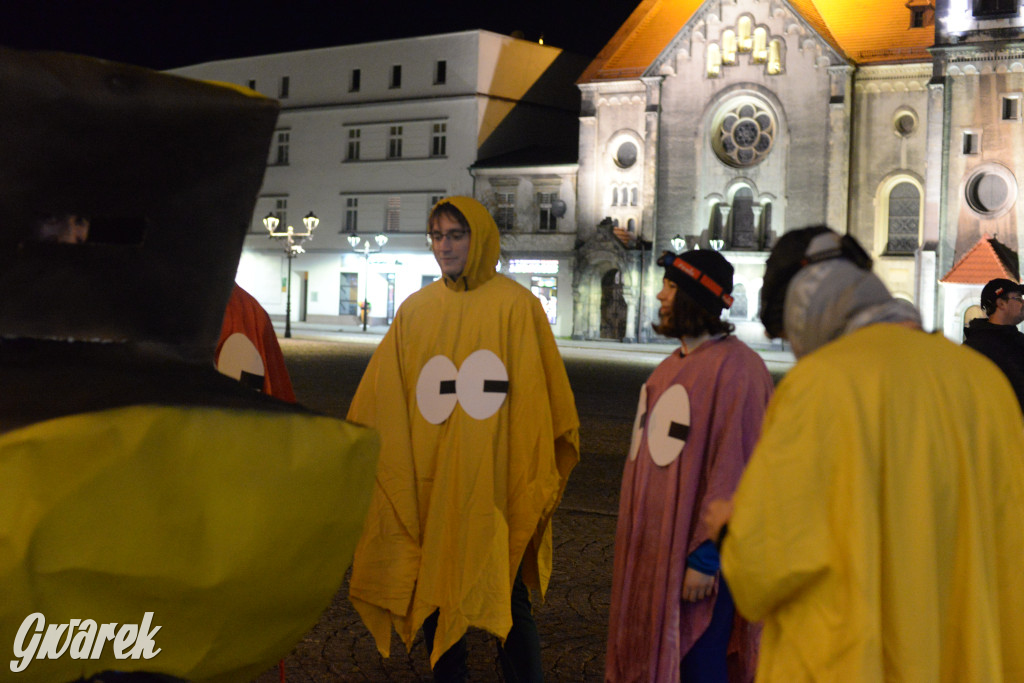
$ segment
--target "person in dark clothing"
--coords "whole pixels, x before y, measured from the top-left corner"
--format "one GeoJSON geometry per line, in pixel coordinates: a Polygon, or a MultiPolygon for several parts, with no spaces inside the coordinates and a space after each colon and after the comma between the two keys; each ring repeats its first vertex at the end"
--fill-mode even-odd
{"type": "Polygon", "coordinates": [[[1024,412],[1024,335],[1017,327],[1024,319],[1024,286],[1007,279],[997,278],[986,284],[981,293],[981,305],[988,318],[973,319],[965,330],[965,345],[985,355],[997,365],[1008,378],[1016,394],[1022,410],[1024,412]]]}

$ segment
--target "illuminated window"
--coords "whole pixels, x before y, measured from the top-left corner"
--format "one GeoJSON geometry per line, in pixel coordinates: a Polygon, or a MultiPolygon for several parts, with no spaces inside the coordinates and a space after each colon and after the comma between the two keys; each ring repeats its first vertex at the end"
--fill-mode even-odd
{"type": "Polygon", "coordinates": [[[743,16],[739,18],[738,27],[738,43],[737,47],[740,52],[750,52],[752,49],[752,22],[750,16],[743,16]]]}
{"type": "Polygon", "coordinates": [[[446,84],[446,77],[447,65],[445,60],[440,60],[435,63],[434,85],[446,84]]]}
{"type": "Polygon", "coordinates": [[[361,129],[353,128],[348,130],[348,142],[346,159],[350,161],[360,160],[360,145],[361,129]]]}
{"type": "Polygon", "coordinates": [[[754,30],[753,39],[752,58],[755,63],[762,63],[766,62],[768,58],[767,39],[767,31],[763,28],[759,27],[754,30]]]}
{"type": "Polygon", "coordinates": [[[389,87],[393,89],[401,88],[402,74],[402,69],[401,65],[392,65],[389,87]]]}
{"type": "Polygon", "coordinates": [[[339,315],[352,315],[354,316],[359,314],[359,304],[358,287],[359,275],[356,273],[347,273],[343,272],[341,275],[339,315]]]}
{"type": "Polygon", "coordinates": [[[730,29],[723,32],[722,37],[722,49],[721,60],[724,65],[732,65],[736,63],[737,44],[736,39],[735,32],[730,29]]]}
{"type": "Polygon", "coordinates": [[[434,123],[432,133],[431,152],[431,156],[437,157],[446,155],[446,123],[434,123]]]}
{"type": "Polygon", "coordinates": [[[769,75],[777,75],[782,73],[781,45],[781,41],[777,39],[773,39],[769,44],[768,57],[768,65],[767,70],[769,75]]]}
{"type": "Polygon", "coordinates": [[[388,158],[391,159],[402,158],[403,126],[391,126],[389,131],[388,152],[388,158]]]}
{"type": "Polygon", "coordinates": [[[975,18],[995,18],[1016,16],[1018,13],[1018,0],[973,0],[972,5],[972,13],[975,18]]]}
{"type": "Polygon", "coordinates": [[[359,92],[361,84],[361,70],[357,68],[351,71],[350,77],[349,88],[349,92],[359,92]]]}
{"type": "Polygon", "coordinates": [[[346,201],[345,226],[345,231],[353,233],[357,232],[358,228],[358,198],[347,198],[346,201]]]}
{"type": "Polygon", "coordinates": [[[712,43],[707,46],[707,58],[706,73],[708,77],[716,77],[720,75],[721,67],[721,62],[720,49],[717,43],[712,43]]]}

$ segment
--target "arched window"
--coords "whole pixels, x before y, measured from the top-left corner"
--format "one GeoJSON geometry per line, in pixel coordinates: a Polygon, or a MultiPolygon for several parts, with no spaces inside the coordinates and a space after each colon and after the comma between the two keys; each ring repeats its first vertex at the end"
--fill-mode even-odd
{"type": "Polygon", "coordinates": [[[759,246],[755,227],[753,207],[753,195],[750,189],[745,186],[737,190],[733,198],[730,216],[732,224],[730,234],[729,247],[736,249],[755,249],[759,246]]]}
{"type": "Polygon", "coordinates": [[[751,17],[746,15],[739,18],[738,25],[738,49],[742,52],[747,52],[751,51],[752,45],[752,40],[751,36],[752,24],[751,17]]]}
{"type": "Polygon", "coordinates": [[[777,39],[773,39],[769,44],[768,53],[768,59],[767,72],[771,75],[777,75],[782,73],[782,50],[781,41],[777,39]]]}
{"type": "Polygon", "coordinates": [[[722,34],[722,51],[721,58],[723,64],[730,65],[736,63],[737,42],[735,32],[730,29],[726,29],[722,34]]]}
{"type": "Polygon", "coordinates": [[[611,206],[618,206],[618,188],[612,186],[611,195],[611,206]]]}
{"type": "Polygon", "coordinates": [[[638,206],[638,188],[634,186],[631,190],[631,206],[638,206]]]}
{"type": "Polygon", "coordinates": [[[765,28],[759,27],[754,30],[753,37],[753,41],[752,58],[755,63],[762,63],[766,62],[768,58],[767,37],[767,32],[765,28]]]}
{"type": "Polygon", "coordinates": [[[731,320],[746,320],[748,317],[748,298],[744,285],[737,283],[734,287],[732,294],[734,300],[732,305],[728,310],[728,318],[731,320]]]}
{"type": "Polygon", "coordinates": [[[913,254],[919,246],[919,236],[921,199],[919,189],[912,182],[904,181],[893,186],[888,195],[888,216],[886,254],[913,254]]]}
{"type": "Polygon", "coordinates": [[[721,58],[720,49],[717,43],[710,43],[707,47],[707,58],[706,73],[708,77],[716,77],[720,74],[721,64],[721,58]]]}

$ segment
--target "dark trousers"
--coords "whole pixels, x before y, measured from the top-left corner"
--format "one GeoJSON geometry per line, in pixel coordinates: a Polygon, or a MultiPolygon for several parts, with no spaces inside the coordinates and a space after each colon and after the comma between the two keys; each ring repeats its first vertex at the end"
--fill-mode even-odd
{"type": "MultiPolygon", "coordinates": [[[[539,638],[527,588],[518,571],[512,588],[511,603],[512,626],[503,647],[499,642],[497,646],[498,656],[506,683],[531,683],[544,681],[539,638]]],[[[439,683],[460,682],[467,680],[467,649],[464,636],[441,656],[433,669],[434,680],[439,683]]],[[[428,654],[432,652],[439,614],[436,610],[423,623],[424,639],[428,654]]]]}
{"type": "Polygon", "coordinates": [[[709,626],[683,658],[680,667],[680,683],[728,683],[727,658],[727,651],[731,633],[734,615],[734,604],[724,579],[720,579],[718,593],[709,626]]]}

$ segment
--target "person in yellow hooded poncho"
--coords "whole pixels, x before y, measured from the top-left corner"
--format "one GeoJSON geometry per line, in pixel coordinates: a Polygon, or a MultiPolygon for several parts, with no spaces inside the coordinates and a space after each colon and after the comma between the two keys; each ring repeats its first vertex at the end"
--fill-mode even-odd
{"type": "MultiPolygon", "coordinates": [[[[984,357],[920,329],[918,313],[909,303],[893,298],[870,268],[870,259],[853,239],[822,227],[789,232],[780,239],[767,262],[760,314],[770,336],[785,336],[799,361],[780,384],[768,408],[761,437],[737,490],[722,547],[722,567],[739,610],[750,620],[764,620],[757,680],[762,683],[811,681],[1007,683],[1024,680],[1024,430],[1013,390],[998,369],[984,357]]],[[[728,505],[719,505],[705,519],[716,528],[728,514],[728,505]]]]}
{"type": "Polygon", "coordinates": [[[484,206],[469,197],[454,197],[440,201],[430,214],[428,234],[443,277],[406,299],[372,358],[350,407],[349,420],[377,428],[383,436],[376,490],[354,560],[349,596],[385,657],[389,652],[392,626],[408,648],[418,628],[423,625],[435,679],[457,679],[465,675],[464,635],[469,626],[486,630],[502,640],[501,659],[508,680],[538,680],[541,676],[539,644],[526,585],[544,595],[551,570],[551,518],[578,457],[578,418],[566,373],[540,302],[526,288],[495,272],[500,250],[498,227],[484,206]]]}
{"type": "Polygon", "coordinates": [[[74,55],[0,50],[0,128],[18,133],[0,136],[0,383],[0,634],[5,652],[0,679],[29,683],[65,683],[73,680],[246,681],[255,678],[289,652],[330,603],[343,582],[371,497],[379,441],[373,431],[256,393],[214,369],[214,350],[277,117],[278,104],[257,94],[74,55]],[[75,239],[50,239],[48,222],[77,226],[75,239]]]}

